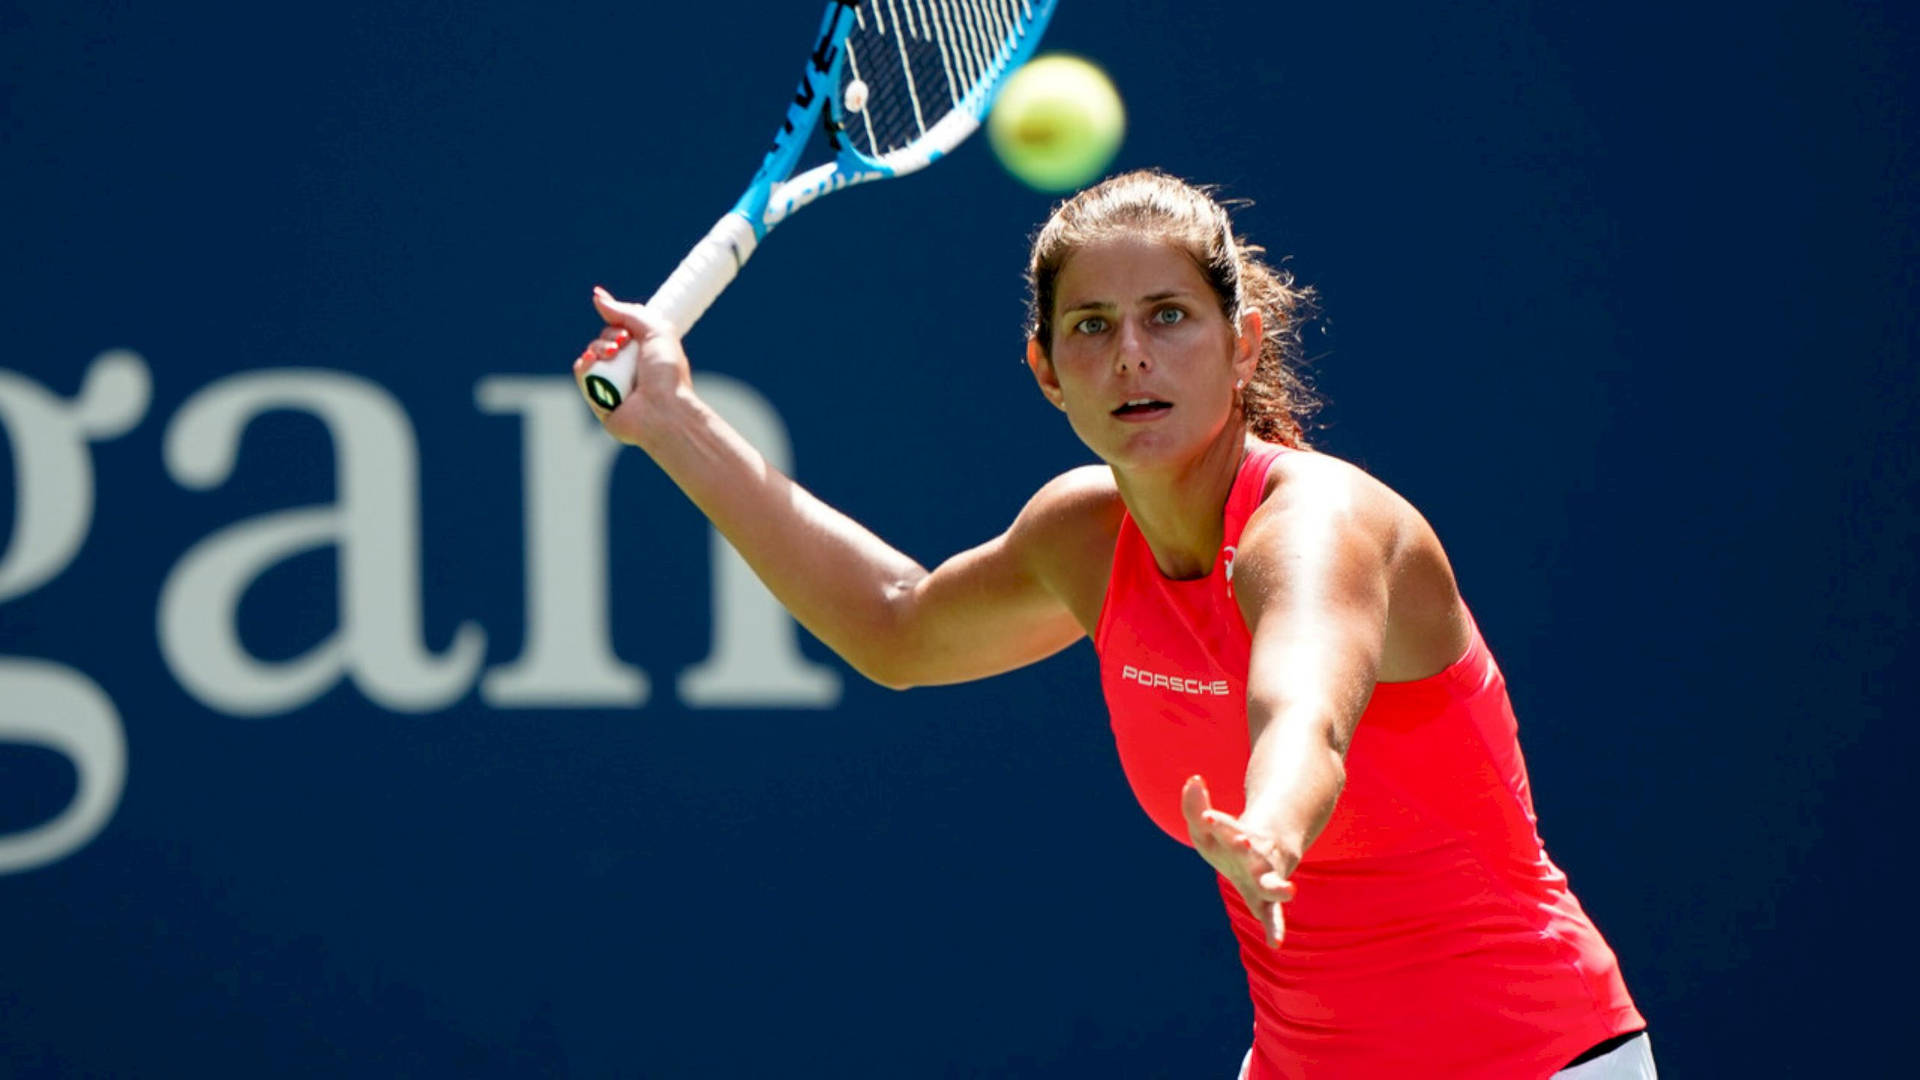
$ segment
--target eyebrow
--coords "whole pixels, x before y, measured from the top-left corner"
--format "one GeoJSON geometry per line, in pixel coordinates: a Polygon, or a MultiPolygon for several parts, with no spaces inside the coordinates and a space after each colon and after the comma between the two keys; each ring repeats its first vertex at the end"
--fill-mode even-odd
{"type": "MultiPolygon", "coordinates": [[[[1088,309],[1116,307],[1115,303],[1108,300],[1100,299],[1083,301],[1060,309],[1063,314],[1088,309]]],[[[1184,290],[1171,290],[1150,294],[1141,298],[1144,302],[1153,303],[1165,300],[1186,297],[1190,295],[1184,290]]]]}

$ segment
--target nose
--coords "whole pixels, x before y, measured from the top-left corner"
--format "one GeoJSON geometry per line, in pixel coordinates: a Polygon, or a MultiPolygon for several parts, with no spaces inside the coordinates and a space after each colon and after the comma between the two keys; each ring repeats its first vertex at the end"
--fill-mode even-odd
{"type": "Polygon", "coordinates": [[[1114,362],[1116,373],[1139,372],[1150,370],[1152,365],[1145,333],[1143,328],[1130,319],[1121,323],[1116,337],[1114,362]]]}

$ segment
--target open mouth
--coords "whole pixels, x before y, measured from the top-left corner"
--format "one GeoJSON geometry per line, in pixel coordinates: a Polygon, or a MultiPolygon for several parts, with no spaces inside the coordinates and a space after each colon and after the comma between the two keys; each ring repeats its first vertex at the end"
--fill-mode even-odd
{"type": "Polygon", "coordinates": [[[1144,397],[1131,399],[1112,411],[1112,415],[1123,418],[1142,419],[1163,414],[1172,408],[1171,404],[1162,400],[1144,397]]]}

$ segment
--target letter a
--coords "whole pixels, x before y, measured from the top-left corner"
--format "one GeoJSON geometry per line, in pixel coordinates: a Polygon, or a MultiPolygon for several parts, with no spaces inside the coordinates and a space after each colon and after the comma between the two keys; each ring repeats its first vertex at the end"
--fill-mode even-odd
{"type": "Polygon", "coordinates": [[[288,712],[317,698],[347,674],[374,703],[396,711],[421,712],[443,707],[462,696],[474,680],[484,652],[484,632],[473,622],[462,623],[445,653],[435,657],[422,644],[418,470],[416,439],[406,414],[391,396],[370,382],[336,371],[278,370],[234,375],[201,390],[178,410],[164,437],[166,469],[181,485],[202,491],[224,483],[234,470],[241,434],[253,418],[269,410],[292,409],[319,417],[333,440],[337,503],[280,511],[233,524],[205,538],[185,553],[162,584],[158,629],[162,654],[184,689],[209,707],[238,716],[267,716],[288,712]],[[336,632],[289,662],[262,662],[246,650],[236,621],[241,600],[252,583],[271,567],[302,552],[330,545],[337,549],[339,626],[336,632]]]}

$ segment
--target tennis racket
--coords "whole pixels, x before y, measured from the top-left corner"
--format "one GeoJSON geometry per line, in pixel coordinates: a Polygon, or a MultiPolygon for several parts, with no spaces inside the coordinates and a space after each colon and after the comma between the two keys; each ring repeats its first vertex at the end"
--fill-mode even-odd
{"type": "MultiPolygon", "coordinates": [[[[768,231],[819,197],[859,183],[908,175],[942,158],[979,127],[1000,85],[1032,52],[1055,6],[1055,0],[835,0],[826,7],[816,44],[773,143],[745,193],[693,249],[646,303],[684,335],[733,279],[768,231]],[[833,159],[792,176],[822,115],[833,159]]],[[[603,410],[615,409],[632,386],[639,349],[631,344],[589,368],[584,381],[588,397],[603,410]]]]}

